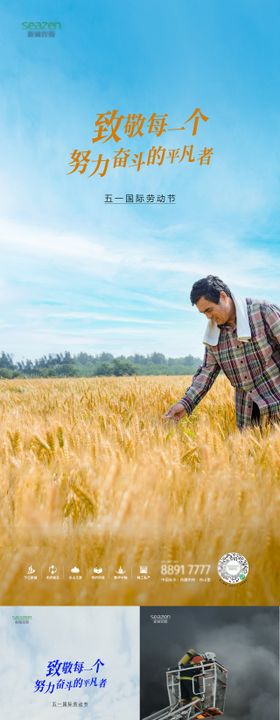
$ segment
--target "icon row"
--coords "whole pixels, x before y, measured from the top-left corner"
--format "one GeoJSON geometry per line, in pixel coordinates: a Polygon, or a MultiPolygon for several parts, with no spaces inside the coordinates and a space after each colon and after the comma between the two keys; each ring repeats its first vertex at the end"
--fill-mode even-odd
{"type": "MultiPolygon", "coordinates": [[[[40,574],[37,570],[31,563],[25,570],[24,577],[28,580],[32,579],[37,580],[39,576],[44,579],[83,579],[84,575],[89,575],[93,578],[97,578],[104,579],[106,574],[105,567],[99,566],[95,566],[89,569],[88,568],[85,574],[82,569],[77,565],[72,566],[69,569],[51,564],[40,569],[40,574]]],[[[110,570],[110,571],[107,575],[113,576],[116,579],[120,578],[127,579],[131,574],[131,572],[128,573],[125,568],[120,565],[117,569],[110,570]]],[[[148,566],[146,565],[140,565],[135,574],[140,578],[150,578],[148,566]]]]}

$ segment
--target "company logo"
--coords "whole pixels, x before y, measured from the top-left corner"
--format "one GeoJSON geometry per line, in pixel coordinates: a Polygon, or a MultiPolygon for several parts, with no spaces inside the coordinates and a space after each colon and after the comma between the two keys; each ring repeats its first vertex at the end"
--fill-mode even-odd
{"type": "Polygon", "coordinates": [[[32,616],[24,615],[15,615],[17,616],[12,616],[12,618],[15,624],[29,624],[29,623],[32,618],[32,616]]]}
{"type": "Polygon", "coordinates": [[[153,614],[149,616],[151,617],[150,618],[154,624],[158,623],[167,624],[171,618],[171,615],[169,614],[153,614]]]}
{"type": "Polygon", "coordinates": [[[21,29],[26,31],[27,37],[32,38],[55,38],[57,30],[61,30],[61,23],[52,21],[39,21],[35,22],[25,21],[21,23],[21,29]]]}
{"type": "Polygon", "coordinates": [[[222,556],[218,563],[217,569],[219,576],[225,583],[230,584],[239,584],[243,582],[247,578],[249,571],[249,565],[247,559],[242,555],[232,552],[234,553],[228,553],[222,556]]]}
{"type": "Polygon", "coordinates": [[[41,21],[31,22],[25,21],[21,23],[21,26],[23,30],[36,30],[40,31],[47,30],[54,30],[61,29],[61,23],[52,21],[51,22],[47,21],[41,21]]]}

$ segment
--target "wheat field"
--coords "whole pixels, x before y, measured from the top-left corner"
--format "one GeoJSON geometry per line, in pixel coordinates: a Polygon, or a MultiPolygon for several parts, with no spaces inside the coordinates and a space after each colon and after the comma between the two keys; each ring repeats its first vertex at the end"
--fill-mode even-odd
{"type": "Polygon", "coordinates": [[[163,420],[163,414],[184,392],[191,378],[173,377],[111,377],[84,379],[41,379],[0,381],[1,444],[0,457],[1,518],[0,527],[1,571],[1,605],[91,604],[202,605],[271,605],[279,603],[279,575],[277,571],[279,528],[280,426],[248,429],[242,433],[236,430],[232,389],[225,377],[219,378],[191,417],[176,425],[163,420]],[[162,561],[173,563],[211,563],[211,581],[163,582],[160,570],[162,561]],[[234,587],[223,584],[216,571],[217,563],[223,554],[230,551],[239,552],[249,560],[250,569],[247,581],[234,587]],[[51,563],[64,570],[65,579],[52,582],[44,579],[44,569],[51,563]],[[106,579],[95,583],[88,575],[93,565],[105,568],[106,579]],[[119,565],[130,571],[129,581],[117,581],[111,578],[119,565]],[[146,582],[136,580],[137,568],[144,563],[148,564],[150,577],[146,582]],[[28,582],[24,577],[29,563],[40,573],[37,582],[28,582]],[[67,572],[75,564],[81,569],[82,580],[68,581],[67,572]]]}

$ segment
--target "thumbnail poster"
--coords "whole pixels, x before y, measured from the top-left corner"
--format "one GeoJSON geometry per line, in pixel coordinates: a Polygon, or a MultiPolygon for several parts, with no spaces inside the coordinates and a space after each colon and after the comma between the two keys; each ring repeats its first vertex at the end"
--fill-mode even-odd
{"type": "Polygon", "coordinates": [[[138,4],[126,2],[19,2],[1,2],[1,213],[0,482],[1,498],[0,543],[1,578],[0,603],[4,606],[263,606],[279,605],[280,315],[279,266],[279,44],[280,12],[277,0],[241,0],[176,0],[170,5],[154,0],[138,4]]]}
{"type": "Polygon", "coordinates": [[[141,720],[161,720],[167,719],[185,720],[221,716],[229,720],[261,720],[265,718],[279,720],[279,643],[278,608],[245,607],[203,607],[145,607],[140,610],[141,663],[140,669],[141,705],[141,720]]]}
{"type": "Polygon", "coordinates": [[[139,608],[105,607],[1,607],[0,612],[0,654],[2,670],[0,682],[1,696],[1,717],[11,720],[59,720],[67,718],[73,720],[109,720],[113,718],[125,720],[137,719],[139,715],[139,608]]]}

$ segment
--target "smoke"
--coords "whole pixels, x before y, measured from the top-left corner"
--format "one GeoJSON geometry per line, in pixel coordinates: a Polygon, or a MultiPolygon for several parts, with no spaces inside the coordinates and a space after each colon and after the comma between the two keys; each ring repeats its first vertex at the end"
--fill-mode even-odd
{"type": "Polygon", "coordinates": [[[169,667],[177,665],[179,659],[190,646],[202,652],[207,650],[215,652],[219,661],[229,670],[225,712],[225,720],[278,720],[279,663],[278,648],[278,608],[251,608],[235,607],[229,608],[173,607],[166,610],[162,608],[141,608],[141,718],[168,704],[165,679],[165,670],[169,667]],[[149,615],[166,613],[172,616],[168,624],[153,624],[149,615]]]}

